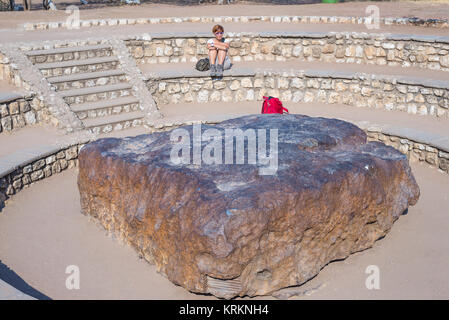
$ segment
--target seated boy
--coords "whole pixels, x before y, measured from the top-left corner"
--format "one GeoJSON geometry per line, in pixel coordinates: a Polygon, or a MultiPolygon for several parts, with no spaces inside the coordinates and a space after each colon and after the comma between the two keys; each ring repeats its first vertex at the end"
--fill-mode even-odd
{"type": "Polygon", "coordinates": [[[232,64],[229,58],[227,53],[229,46],[229,41],[224,38],[224,28],[220,25],[215,25],[212,30],[212,31],[216,38],[209,39],[207,42],[207,47],[209,51],[210,70],[210,74],[213,78],[215,76],[220,77],[223,75],[223,71],[231,68],[232,64]]]}

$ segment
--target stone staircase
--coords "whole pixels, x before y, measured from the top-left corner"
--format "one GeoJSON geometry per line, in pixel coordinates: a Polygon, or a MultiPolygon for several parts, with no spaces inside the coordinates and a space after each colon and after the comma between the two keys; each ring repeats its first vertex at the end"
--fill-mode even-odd
{"type": "Polygon", "coordinates": [[[53,90],[63,99],[82,122],[84,128],[91,130],[94,134],[106,133],[116,130],[121,130],[142,125],[145,114],[136,91],[130,81],[129,75],[122,68],[118,57],[114,55],[114,50],[110,44],[79,46],[50,49],[34,50],[26,52],[28,58],[47,80],[53,90]]]}

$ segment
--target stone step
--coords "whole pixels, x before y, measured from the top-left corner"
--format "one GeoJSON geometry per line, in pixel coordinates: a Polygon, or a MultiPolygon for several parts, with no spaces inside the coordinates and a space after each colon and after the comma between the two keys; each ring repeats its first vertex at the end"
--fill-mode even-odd
{"type": "Polygon", "coordinates": [[[109,45],[103,44],[105,45],[82,46],[78,46],[58,48],[51,49],[35,50],[27,52],[25,53],[33,63],[49,63],[56,62],[67,61],[100,57],[105,57],[113,55],[112,49],[109,45]]]}
{"type": "Polygon", "coordinates": [[[141,111],[136,111],[132,112],[124,113],[119,114],[96,118],[89,118],[82,121],[86,129],[90,129],[94,134],[106,133],[110,132],[114,130],[120,130],[137,127],[143,125],[143,117],[146,115],[141,111]]]}
{"type": "Polygon", "coordinates": [[[69,75],[79,73],[102,71],[108,70],[112,70],[116,69],[119,64],[119,60],[114,55],[109,57],[105,57],[85,59],[67,61],[47,63],[40,63],[35,65],[41,72],[45,77],[52,77],[64,75],[69,75]]]}
{"type": "Polygon", "coordinates": [[[72,52],[81,52],[106,49],[111,49],[111,46],[107,44],[101,44],[99,45],[83,46],[79,46],[65,47],[49,49],[35,50],[30,51],[25,54],[28,56],[35,56],[53,54],[62,54],[72,52]]]}
{"type": "Polygon", "coordinates": [[[109,100],[102,100],[97,102],[77,104],[71,105],[71,109],[78,115],[79,119],[83,120],[87,118],[94,118],[107,116],[116,114],[132,112],[140,110],[140,104],[138,99],[133,96],[109,100]]]}
{"type": "Polygon", "coordinates": [[[102,71],[85,73],[81,73],[70,75],[57,76],[53,77],[48,77],[47,79],[51,84],[57,83],[73,81],[78,81],[98,78],[118,75],[122,75],[126,74],[124,71],[120,70],[108,70],[106,71],[102,71]]]}
{"type": "Polygon", "coordinates": [[[121,83],[117,84],[101,86],[97,86],[77,89],[67,90],[59,92],[60,96],[70,105],[74,104],[78,104],[91,102],[95,102],[100,100],[113,99],[117,98],[122,97],[132,96],[132,85],[128,83],[121,83]]]}
{"type": "Polygon", "coordinates": [[[121,70],[106,70],[108,71],[103,71],[83,73],[76,73],[71,75],[63,76],[50,77],[46,79],[53,85],[57,91],[76,89],[95,86],[116,84],[128,81],[128,79],[125,72],[121,70]]]}

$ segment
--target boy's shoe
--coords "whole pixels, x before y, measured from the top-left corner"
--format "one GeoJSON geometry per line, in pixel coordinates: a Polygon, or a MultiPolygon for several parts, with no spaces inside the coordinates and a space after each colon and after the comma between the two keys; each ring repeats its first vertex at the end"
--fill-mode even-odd
{"type": "Polygon", "coordinates": [[[217,66],[215,64],[211,64],[210,67],[210,76],[213,77],[217,76],[217,66]]]}
{"type": "Polygon", "coordinates": [[[223,65],[219,64],[218,64],[216,68],[217,71],[216,74],[217,77],[222,77],[223,75],[223,65]]]}

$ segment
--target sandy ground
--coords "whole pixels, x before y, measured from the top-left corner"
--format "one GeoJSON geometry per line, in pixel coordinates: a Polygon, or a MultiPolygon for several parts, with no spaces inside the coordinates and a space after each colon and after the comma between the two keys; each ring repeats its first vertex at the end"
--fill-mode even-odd
{"type": "MultiPolygon", "coordinates": [[[[212,28],[215,23],[175,23],[173,24],[156,24],[130,25],[110,27],[99,27],[81,28],[78,30],[69,30],[62,28],[51,30],[38,30],[34,31],[14,30],[0,30],[0,43],[21,42],[25,44],[28,42],[35,42],[72,39],[71,40],[91,38],[97,39],[104,37],[109,38],[113,35],[119,36],[127,36],[146,33],[154,37],[165,35],[178,32],[191,32],[208,33],[212,36],[212,28]]],[[[382,26],[378,29],[368,30],[365,25],[343,24],[305,24],[258,22],[250,23],[222,23],[225,32],[252,32],[257,33],[263,31],[276,31],[283,32],[288,31],[315,32],[361,32],[374,34],[387,33],[411,35],[428,35],[449,36],[449,28],[430,28],[407,26],[382,26]]]]}
{"type": "MultiPolygon", "coordinates": [[[[75,5],[79,7],[83,19],[99,19],[128,17],[129,18],[147,17],[192,16],[225,15],[272,15],[313,15],[366,16],[365,10],[368,5],[377,5],[380,10],[381,17],[396,17],[449,18],[449,1],[412,1],[390,2],[372,1],[368,2],[349,2],[334,4],[324,4],[320,3],[310,4],[286,5],[245,2],[224,5],[208,4],[192,4],[188,6],[180,4],[150,3],[150,1],[141,0],[142,6],[114,6],[102,4],[98,1],[92,0],[90,5],[85,6],[81,5],[79,0],[54,0],[59,11],[48,11],[0,12],[0,28],[10,28],[25,22],[58,21],[66,18],[65,9],[70,5],[75,5]]],[[[35,5],[32,9],[42,9],[41,1],[32,1],[35,5]]],[[[15,3],[21,3],[20,0],[15,3]]]]}
{"type": "MultiPolygon", "coordinates": [[[[367,6],[367,2],[349,3],[301,5],[266,5],[246,4],[185,6],[162,4],[145,4],[140,6],[110,7],[80,11],[80,20],[92,19],[153,17],[176,16],[189,16],[240,15],[244,14],[257,15],[327,15],[350,16],[366,16],[365,10],[367,6]]],[[[68,31],[64,29],[28,32],[17,30],[6,30],[20,28],[26,22],[57,21],[63,21],[68,17],[64,10],[59,10],[54,12],[44,11],[18,12],[0,12],[0,42],[64,39],[69,38],[75,38],[79,36],[79,30],[68,31]]],[[[271,24],[254,22],[245,24],[233,23],[224,24],[226,31],[292,30],[315,31],[336,31],[381,32],[448,35],[449,29],[424,28],[401,26],[383,26],[378,30],[368,30],[364,25],[342,24],[303,24],[277,23],[271,24]]],[[[379,7],[381,17],[402,17],[449,18],[449,3],[407,2],[368,2],[379,7]]],[[[102,27],[82,28],[83,34],[87,36],[99,36],[120,33],[125,34],[145,32],[190,31],[208,31],[211,24],[191,23],[177,23],[168,25],[154,25],[111,27],[102,27]]]]}
{"type": "MultiPolygon", "coordinates": [[[[449,137],[449,119],[444,119],[427,116],[418,116],[399,111],[388,111],[337,104],[313,103],[304,103],[284,102],[283,106],[287,108],[291,113],[305,114],[311,116],[335,118],[355,123],[363,121],[367,121],[371,125],[389,125],[414,129],[418,131],[428,132],[449,137]]],[[[206,119],[211,116],[220,114],[227,115],[243,115],[260,113],[262,105],[262,101],[247,101],[236,103],[231,102],[218,104],[213,102],[207,103],[171,104],[163,105],[160,110],[167,119],[186,118],[190,120],[195,119],[206,119]]]]}
{"type": "Polygon", "coordinates": [[[51,298],[63,299],[186,299],[209,298],[195,295],[175,285],[156,272],[156,268],[139,259],[134,250],[109,237],[92,221],[80,213],[79,196],[76,183],[77,174],[76,170],[68,170],[41,183],[28,188],[20,193],[9,202],[0,214],[0,261],[19,275],[32,287],[51,298]],[[64,284],[68,276],[65,272],[68,265],[77,265],[80,270],[80,290],[68,290],[64,284]]]}
{"type": "MultiPolygon", "coordinates": [[[[139,258],[133,249],[106,235],[105,231],[80,213],[79,196],[76,183],[77,169],[71,169],[31,186],[9,200],[0,215],[0,262],[12,270],[31,287],[42,294],[54,299],[213,299],[214,297],[190,293],[158,274],[155,268],[139,258]],[[68,265],[77,265],[80,271],[80,290],[68,290],[64,284],[68,276],[65,272],[68,265]]],[[[386,237],[376,242],[373,248],[353,255],[345,260],[331,263],[322,270],[319,275],[300,287],[299,295],[294,298],[308,299],[447,299],[449,295],[449,279],[447,275],[447,263],[449,259],[449,236],[447,232],[449,225],[449,183],[448,176],[424,165],[416,164],[411,166],[422,192],[418,204],[410,208],[407,215],[400,217],[386,237]],[[368,265],[377,265],[380,271],[380,290],[368,290],[365,286],[365,281],[368,276],[365,272],[368,265]]]]}

